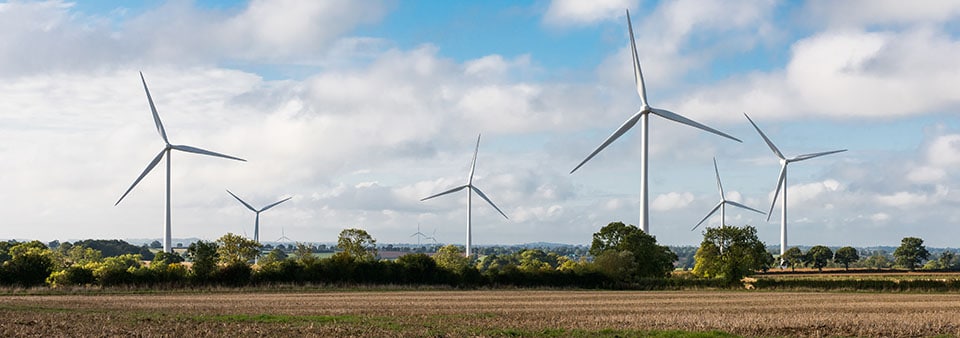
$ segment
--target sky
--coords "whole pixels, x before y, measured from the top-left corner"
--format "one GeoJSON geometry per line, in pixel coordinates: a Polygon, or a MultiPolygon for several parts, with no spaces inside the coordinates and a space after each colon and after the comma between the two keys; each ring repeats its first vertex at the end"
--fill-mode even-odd
{"type": "MultiPolygon", "coordinates": [[[[138,74],[143,72],[170,141],[239,157],[243,162],[179,152],[172,154],[172,237],[213,240],[229,232],[253,236],[254,215],[226,193],[227,188],[257,208],[291,196],[291,200],[261,214],[261,241],[285,237],[302,242],[333,242],[342,228],[364,228],[380,243],[415,243],[417,227],[442,243],[465,243],[466,192],[420,202],[421,198],[466,183],[476,139],[482,134],[474,183],[510,217],[505,219],[478,198],[473,201],[474,244],[516,244],[538,242],[589,244],[593,233],[612,221],[636,224],[639,216],[640,130],[630,131],[573,174],[571,170],[640,108],[630,58],[625,9],[630,10],[651,106],[667,109],[742,139],[739,143],[654,116],[650,118],[650,231],[662,245],[699,245],[702,229],[690,230],[719,200],[712,159],[716,157],[727,198],[767,212],[770,208],[779,170],[778,160],[743,115],[749,114],[786,156],[841,149],[849,151],[791,164],[787,177],[790,245],[898,245],[902,237],[920,237],[931,247],[960,247],[960,1],[595,0],[465,1],[211,1],[151,0],[135,2],[95,1],[0,1],[0,239],[76,240],[89,238],[158,239],[163,235],[164,167],[160,164],[118,204],[113,205],[162,148],[138,74]]],[[[728,207],[726,224],[755,226],[762,242],[779,245],[779,202],[771,217],[728,207]]],[[[716,215],[706,225],[718,226],[716,215]]]]}

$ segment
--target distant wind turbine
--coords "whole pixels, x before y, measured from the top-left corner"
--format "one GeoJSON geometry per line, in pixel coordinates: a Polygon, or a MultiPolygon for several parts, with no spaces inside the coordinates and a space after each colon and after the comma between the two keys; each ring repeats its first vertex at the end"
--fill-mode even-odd
{"type": "Polygon", "coordinates": [[[152,113],[157,130],[165,144],[163,150],[150,162],[146,168],[135,181],[118,200],[115,204],[115,206],[119,204],[146,175],[166,156],[166,188],[164,240],[163,247],[164,252],[172,252],[171,241],[171,158],[172,150],[176,150],[191,153],[219,157],[241,161],[246,161],[243,159],[185,145],[172,145],[169,141],[146,83],[142,71],[140,74],[143,85],[152,113]]]}
{"type": "Polygon", "coordinates": [[[781,246],[780,250],[781,258],[781,264],[783,264],[783,255],[787,248],[787,186],[786,182],[787,178],[787,165],[793,162],[797,162],[817,157],[846,151],[846,149],[823,152],[799,155],[791,158],[786,158],[781,152],[750,118],[747,114],[744,114],[769,147],[779,159],[781,167],[774,196],[768,214],[767,222],[769,221],[773,209],[776,203],[777,196],[780,195],[782,208],[781,217],[781,246]],[[782,186],[783,194],[779,194],[782,186]]]}
{"type": "Polygon", "coordinates": [[[646,92],[631,22],[628,9],[627,17],[636,87],[641,100],[640,110],[627,120],[597,148],[570,172],[572,174],[601,151],[629,130],[639,121],[641,125],[641,159],[640,226],[643,231],[649,234],[648,195],[648,118],[651,113],[666,119],[703,130],[740,142],[740,140],[729,135],[694,121],[675,113],[662,109],[654,108],[648,105],[646,92]]]}
{"type": "Polygon", "coordinates": [[[720,219],[721,227],[725,227],[725,206],[728,204],[762,214],[766,214],[761,211],[747,206],[734,201],[726,200],[720,177],[716,159],[714,157],[714,164],[717,183],[720,195],[720,200],[716,206],[699,222],[690,231],[694,230],[711,216],[719,210],[720,212],[720,219]]]}
{"type": "Polygon", "coordinates": [[[459,186],[437,194],[421,199],[422,202],[432,198],[452,193],[468,188],[467,219],[466,249],[465,256],[470,257],[472,244],[472,211],[472,193],[475,192],[484,200],[494,208],[504,217],[509,219],[481,190],[472,183],[474,177],[476,161],[480,142],[480,135],[478,135],[475,151],[472,162],[467,184],[459,186]]]}
{"type": "Polygon", "coordinates": [[[292,198],[292,196],[273,203],[261,208],[262,209],[256,209],[250,205],[228,190],[226,191],[242,204],[250,210],[256,213],[254,235],[254,241],[259,243],[259,225],[260,213],[263,212],[292,198]]]}
{"type": "Polygon", "coordinates": [[[420,225],[418,222],[417,227],[417,232],[416,232],[409,237],[412,237],[417,236],[418,242],[418,246],[422,245],[421,244],[421,239],[426,238],[428,237],[420,231],[420,225]]]}
{"type": "Polygon", "coordinates": [[[281,227],[281,232],[282,236],[276,240],[281,243],[285,240],[288,242],[292,242],[292,239],[291,239],[286,236],[285,237],[285,232],[283,227],[281,227]]]}

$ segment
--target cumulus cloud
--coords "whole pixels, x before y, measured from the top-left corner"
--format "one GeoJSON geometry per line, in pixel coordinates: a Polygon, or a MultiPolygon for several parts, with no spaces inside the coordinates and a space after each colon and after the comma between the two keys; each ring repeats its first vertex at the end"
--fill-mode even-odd
{"type": "Polygon", "coordinates": [[[664,211],[680,209],[684,208],[694,201],[694,194],[687,192],[669,192],[671,193],[657,195],[653,200],[650,206],[651,209],[657,211],[664,211]]]}
{"type": "Polygon", "coordinates": [[[625,9],[637,7],[639,0],[606,0],[588,1],[566,0],[552,0],[549,5],[544,16],[543,20],[545,24],[553,26],[570,26],[587,25],[606,20],[617,18],[623,15],[625,9]]]}

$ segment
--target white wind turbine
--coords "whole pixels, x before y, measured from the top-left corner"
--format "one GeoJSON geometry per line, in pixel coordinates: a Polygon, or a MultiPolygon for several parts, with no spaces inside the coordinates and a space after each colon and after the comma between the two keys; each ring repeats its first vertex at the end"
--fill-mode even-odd
{"type": "Polygon", "coordinates": [[[468,197],[467,204],[467,218],[466,249],[465,256],[470,257],[472,245],[472,211],[472,193],[475,192],[484,200],[497,210],[505,218],[509,219],[481,190],[472,183],[475,171],[476,162],[480,140],[480,136],[479,134],[472,162],[467,184],[459,186],[437,194],[421,199],[423,201],[462,190],[467,188],[468,197]]]}
{"type": "Polygon", "coordinates": [[[748,210],[763,214],[763,212],[734,201],[726,200],[720,177],[716,159],[714,157],[714,164],[717,183],[720,195],[720,200],[716,206],[699,222],[690,230],[693,231],[698,227],[718,210],[720,211],[720,219],[721,227],[725,227],[725,206],[728,204],[748,210]]]}
{"type": "Polygon", "coordinates": [[[285,239],[288,242],[292,242],[292,239],[288,238],[290,237],[285,236],[285,231],[283,227],[281,227],[281,237],[277,239],[277,242],[283,243],[285,239]]]}
{"type": "Polygon", "coordinates": [[[777,186],[773,198],[767,220],[769,222],[772,211],[776,203],[777,196],[780,195],[782,207],[781,212],[781,222],[780,226],[781,234],[780,242],[781,265],[782,263],[782,257],[787,248],[787,187],[786,183],[787,175],[787,165],[793,162],[797,162],[817,157],[846,151],[846,149],[823,152],[799,155],[791,158],[786,158],[776,146],[772,142],[749,117],[748,115],[744,114],[748,120],[758,132],[765,142],[778,158],[781,165],[777,186]],[[782,186],[783,194],[779,195],[782,186]]]}
{"type": "Polygon", "coordinates": [[[228,190],[226,191],[242,204],[250,210],[256,213],[254,235],[254,241],[259,243],[259,225],[260,213],[270,209],[271,208],[284,202],[290,200],[292,196],[265,206],[260,209],[256,209],[250,205],[228,190]]]}
{"type": "Polygon", "coordinates": [[[641,100],[640,110],[627,120],[597,148],[570,172],[571,174],[630,129],[639,121],[641,125],[641,156],[640,219],[639,223],[642,230],[649,235],[648,194],[648,118],[650,114],[658,115],[663,118],[700,129],[740,142],[741,140],[672,112],[662,109],[654,108],[648,105],[645,85],[637,52],[629,11],[627,10],[628,25],[636,87],[641,100]]]}
{"type": "Polygon", "coordinates": [[[422,245],[421,244],[421,239],[428,238],[428,236],[427,236],[420,231],[420,225],[418,222],[417,227],[417,232],[416,232],[409,237],[414,237],[416,236],[418,240],[418,246],[422,245]]]}
{"type": "Polygon", "coordinates": [[[163,149],[149,164],[136,180],[118,200],[115,204],[115,206],[119,204],[146,175],[166,156],[166,189],[164,239],[163,248],[164,252],[172,252],[171,241],[171,158],[172,150],[176,150],[185,152],[218,157],[242,161],[246,160],[239,158],[185,145],[173,145],[169,141],[142,73],[141,71],[140,75],[152,113],[156,127],[165,145],[163,149]]]}

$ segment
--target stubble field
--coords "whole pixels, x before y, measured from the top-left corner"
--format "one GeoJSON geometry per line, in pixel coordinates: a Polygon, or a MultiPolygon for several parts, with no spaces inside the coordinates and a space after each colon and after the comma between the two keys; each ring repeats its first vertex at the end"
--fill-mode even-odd
{"type": "Polygon", "coordinates": [[[662,330],[679,330],[691,332],[721,331],[744,336],[960,336],[960,294],[814,293],[723,291],[688,291],[668,292],[486,290],[482,291],[376,291],[246,292],[0,296],[0,336],[160,336],[356,336],[360,337],[471,336],[625,336],[646,335],[662,330]]]}

